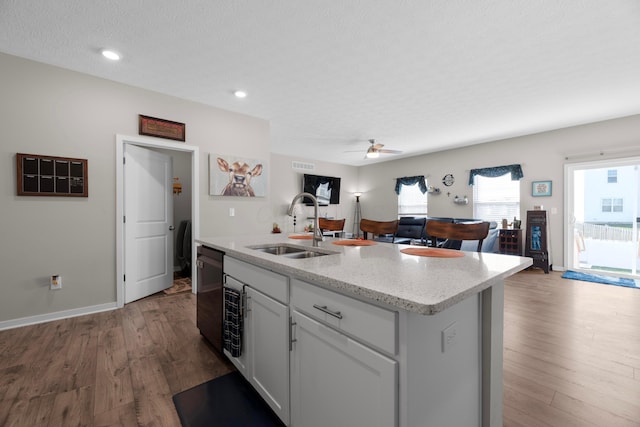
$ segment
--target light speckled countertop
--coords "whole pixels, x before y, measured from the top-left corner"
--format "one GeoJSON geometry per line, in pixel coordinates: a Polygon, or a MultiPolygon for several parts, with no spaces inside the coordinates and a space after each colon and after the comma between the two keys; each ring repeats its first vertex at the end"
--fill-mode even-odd
{"type": "Polygon", "coordinates": [[[400,250],[411,246],[385,243],[358,247],[335,245],[331,242],[339,239],[328,238],[319,245],[318,249],[337,253],[332,255],[301,259],[293,259],[261,252],[247,247],[254,245],[284,243],[296,246],[313,246],[310,240],[289,239],[284,233],[252,236],[200,238],[195,241],[209,247],[223,251],[229,256],[293,277],[368,300],[374,301],[397,308],[427,315],[439,312],[468,297],[484,290],[501,280],[532,265],[532,258],[486,253],[464,252],[465,257],[449,258],[423,257],[403,254],[400,250]]]}

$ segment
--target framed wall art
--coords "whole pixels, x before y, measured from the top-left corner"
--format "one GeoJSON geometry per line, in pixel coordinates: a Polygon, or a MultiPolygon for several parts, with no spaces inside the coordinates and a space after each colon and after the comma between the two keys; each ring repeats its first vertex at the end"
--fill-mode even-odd
{"type": "Polygon", "coordinates": [[[88,161],[84,159],[16,153],[17,171],[17,196],[55,196],[78,197],[88,197],[88,161]]]}
{"type": "Polygon", "coordinates": [[[532,181],[532,196],[537,197],[548,196],[552,196],[552,180],[546,181],[532,181]]]}
{"type": "Polygon", "coordinates": [[[209,194],[213,196],[259,197],[266,197],[267,178],[266,169],[263,161],[234,156],[209,154],[209,175],[210,179],[209,194]]]}
{"type": "Polygon", "coordinates": [[[185,124],[181,123],[157,118],[141,115],[139,115],[139,135],[153,136],[185,142],[185,124]]]}

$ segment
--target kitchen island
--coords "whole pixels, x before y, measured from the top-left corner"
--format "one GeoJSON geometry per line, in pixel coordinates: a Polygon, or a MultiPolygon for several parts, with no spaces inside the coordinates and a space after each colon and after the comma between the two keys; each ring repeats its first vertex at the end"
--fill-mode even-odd
{"type": "Polygon", "coordinates": [[[321,425],[416,426],[502,426],[502,369],[503,279],[531,265],[530,258],[485,253],[465,252],[462,257],[445,258],[408,255],[400,251],[410,246],[381,243],[371,246],[342,246],[334,244],[337,239],[328,239],[315,248],[310,241],[289,238],[285,235],[202,238],[199,243],[225,253],[224,268],[228,280],[246,290],[250,301],[247,305],[243,356],[230,358],[286,424],[298,427],[321,425]],[[328,255],[298,258],[272,254],[258,249],[277,245],[305,248],[328,255]]]}

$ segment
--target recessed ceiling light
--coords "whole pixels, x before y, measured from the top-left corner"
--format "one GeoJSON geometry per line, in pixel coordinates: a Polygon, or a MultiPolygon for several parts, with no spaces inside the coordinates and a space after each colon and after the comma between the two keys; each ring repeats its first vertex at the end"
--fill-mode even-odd
{"type": "Polygon", "coordinates": [[[245,98],[247,95],[248,94],[244,91],[240,90],[236,90],[235,92],[234,90],[234,95],[238,98],[245,98]]]}
{"type": "Polygon", "coordinates": [[[113,51],[105,49],[101,52],[104,57],[111,60],[116,61],[120,59],[120,55],[113,51]]]}

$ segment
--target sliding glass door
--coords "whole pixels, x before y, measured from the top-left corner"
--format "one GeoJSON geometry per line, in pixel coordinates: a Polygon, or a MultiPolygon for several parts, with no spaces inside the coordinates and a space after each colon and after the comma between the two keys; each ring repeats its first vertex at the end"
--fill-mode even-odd
{"type": "Polygon", "coordinates": [[[602,272],[623,277],[637,277],[640,266],[640,252],[638,230],[640,218],[640,157],[609,160],[570,164],[565,165],[566,196],[565,243],[565,263],[568,269],[581,271],[602,272]]]}

